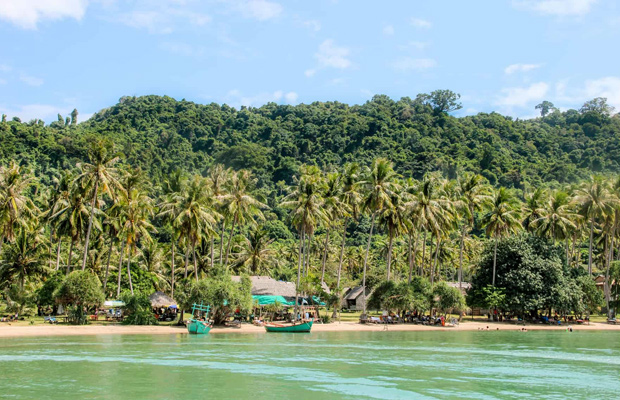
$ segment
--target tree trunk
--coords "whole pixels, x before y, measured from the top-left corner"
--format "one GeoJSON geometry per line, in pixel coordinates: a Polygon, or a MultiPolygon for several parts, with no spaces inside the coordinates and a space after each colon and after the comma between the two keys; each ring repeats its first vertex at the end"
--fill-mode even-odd
{"type": "Polygon", "coordinates": [[[570,264],[569,259],[570,256],[569,251],[569,241],[568,236],[565,240],[565,244],[566,258],[566,267],[568,268],[570,264]]]}
{"type": "Polygon", "coordinates": [[[234,218],[233,221],[230,232],[226,251],[225,262],[225,263],[228,268],[228,263],[229,257],[232,241],[232,239],[234,232],[235,227],[238,221],[238,213],[236,213],[234,218]]]}
{"type": "Polygon", "coordinates": [[[98,179],[95,184],[93,196],[90,207],[90,211],[89,222],[86,235],[84,249],[84,254],[82,262],[82,270],[85,270],[86,264],[89,245],[89,241],[91,232],[94,215],[94,209],[97,198],[98,191],[98,187],[99,181],[98,183],[98,179]]]}
{"type": "Polygon", "coordinates": [[[321,285],[324,281],[325,270],[327,258],[329,239],[330,233],[330,229],[328,229],[326,233],[326,237],[325,241],[323,258],[322,263],[321,283],[321,285]]]}
{"type": "Polygon", "coordinates": [[[220,241],[219,258],[219,262],[220,266],[223,266],[223,251],[224,235],[225,223],[226,222],[222,221],[220,232],[220,241]]]}
{"type": "Polygon", "coordinates": [[[577,264],[576,256],[575,251],[577,237],[577,233],[575,231],[573,234],[572,240],[571,259],[571,264],[577,264]]]}
{"type": "Polygon", "coordinates": [[[196,246],[196,240],[194,240],[192,244],[193,259],[194,267],[194,273],[196,282],[198,282],[198,272],[196,254],[195,248],[196,246]]]}
{"type": "MultiPolygon", "coordinates": [[[[2,255],[2,250],[4,239],[4,232],[1,236],[0,234],[0,258],[2,255]]],[[[0,259],[1,261],[1,257],[0,259]]]]}
{"type": "Polygon", "coordinates": [[[408,262],[409,270],[408,279],[408,283],[411,283],[413,270],[412,246],[412,234],[413,233],[409,232],[408,237],[408,262]]]}
{"type": "Polygon", "coordinates": [[[121,249],[119,259],[118,275],[117,280],[117,299],[120,298],[121,287],[122,271],[123,258],[124,254],[125,244],[127,244],[123,241],[121,245],[121,249]]]}
{"type": "Polygon", "coordinates": [[[373,212],[371,220],[371,226],[364,259],[363,270],[362,292],[363,306],[363,314],[366,314],[366,279],[367,263],[372,237],[374,227],[375,217],[375,213],[373,212]]]}
{"type": "Polygon", "coordinates": [[[294,311],[294,315],[293,320],[296,321],[298,313],[299,295],[299,290],[301,274],[303,252],[304,238],[304,231],[303,226],[300,230],[300,244],[299,249],[298,266],[296,286],[296,291],[294,311]]]}
{"type": "Polygon", "coordinates": [[[56,269],[55,267],[56,272],[57,271],[59,270],[60,262],[61,244],[62,236],[59,236],[57,248],[56,269]]]}
{"type": "Polygon", "coordinates": [[[423,250],[422,259],[420,264],[420,268],[419,275],[422,276],[423,276],[423,271],[425,259],[426,243],[426,237],[427,233],[426,228],[424,228],[423,233],[423,250]]]}
{"type": "Polygon", "coordinates": [[[188,273],[188,269],[189,251],[189,246],[186,246],[184,271],[184,278],[187,278],[188,273]]]}
{"type": "Polygon", "coordinates": [[[113,238],[114,237],[110,236],[110,243],[108,255],[107,257],[106,270],[105,276],[103,284],[103,289],[105,295],[105,292],[109,275],[109,267],[110,265],[111,255],[113,248],[113,238]]]}
{"type": "Polygon", "coordinates": [[[53,241],[54,231],[51,227],[50,229],[50,245],[48,251],[48,259],[50,269],[53,263],[52,255],[53,241]]]}
{"type": "Polygon", "coordinates": [[[211,271],[213,270],[214,266],[214,244],[215,246],[214,239],[214,233],[211,234],[210,245],[210,267],[211,271]]]}
{"type": "Polygon", "coordinates": [[[466,233],[466,226],[464,223],[461,232],[460,250],[459,257],[459,266],[458,277],[459,289],[463,288],[462,287],[462,282],[463,260],[464,240],[466,233]]]}
{"type": "Polygon", "coordinates": [[[437,240],[435,254],[434,259],[432,263],[431,281],[431,285],[434,284],[434,280],[436,272],[438,258],[438,254],[440,249],[441,240],[440,240],[439,236],[437,236],[437,240]]]}
{"type": "Polygon", "coordinates": [[[412,259],[412,263],[410,269],[410,276],[409,283],[411,283],[413,268],[415,264],[415,259],[417,252],[417,248],[418,244],[419,234],[416,234],[416,235],[413,246],[412,259]]]}
{"type": "Polygon", "coordinates": [[[592,215],[590,226],[589,247],[588,268],[588,274],[591,275],[592,273],[592,256],[593,236],[593,232],[594,218],[592,215]]]}
{"type": "Polygon", "coordinates": [[[496,272],[496,265],[497,253],[498,241],[497,237],[495,238],[494,251],[493,263],[492,278],[492,284],[493,288],[495,286],[496,272]]]}
{"type": "Polygon", "coordinates": [[[428,270],[429,274],[429,278],[431,278],[432,274],[433,258],[434,251],[436,243],[434,242],[433,241],[433,237],[434,235],[435,234],[431,233],[431,239],[429,255],[429,266],[428,270]]]}
{"type": "Polygon", "coordinates": [[[345,218],[343,232],[342,242],[340,255],[339,259],[339,263],[337,281],[337,288],[338,290],[340,286],[341,274],[343,259],[344,252],[345,248],[346,238],[348,219],[345,218]]]}
{"type": "Polygon", "coordinates": [[[133,253],[133,247],[131,246],[127,246],[128,252],[127,266],[127,270],[130,288],[131,294],[133,297],[134,293],[132,282],[130,265],[131,263],[131,257],[133,253]]]}
{"type": "Polygon", "coordinates": [[[69,251],[67,269],[67,275],[71,272],[72,262],[72,255],[74,243],[73,237],[71,240],[69,251]]]}
{"type": "Polygon", "coordinates": [[[171,242],[171,293],[171,297],[174,298],[175,275],[175,247],[174,238],[171,242]]]}
{"type": "Polygon", "coordinates": [[[393,242],[393,234],[390,233],[388,234],[389,238],[388,248],[387,261],[387,281],[390,281],[391,263],[392,250],[393,242]]]}

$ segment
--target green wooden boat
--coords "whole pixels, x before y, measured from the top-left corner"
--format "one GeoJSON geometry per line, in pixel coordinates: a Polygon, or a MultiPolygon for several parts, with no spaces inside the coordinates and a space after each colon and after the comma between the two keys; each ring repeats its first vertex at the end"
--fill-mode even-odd
{"type": "Polygon", "coordinates": [[[187,325],[188,332],[191,334],[204,334],[208,333],[212,328],[208,321],[208,317],[210,309],[210,306],[205,306],[201,303],[200,305],[197,304],[193,304],[192,311],[192,317],[187,325]],[[204,320],[201,320],[196,317],[196,311],[199,314],[203,312],[205,313],[204,320]]]}
{"type": "Polygon", "coordinates": [[[266,332],[273,332],[296,333],[310,333],[313,321],[309,321],[300,324],[292,325],[277,325],[275,324],[265,325],[266,332]]]}

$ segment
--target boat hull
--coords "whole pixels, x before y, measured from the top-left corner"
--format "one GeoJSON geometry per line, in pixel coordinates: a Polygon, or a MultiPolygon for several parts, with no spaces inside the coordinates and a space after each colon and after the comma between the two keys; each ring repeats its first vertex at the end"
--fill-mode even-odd
{"type": "Polygon", "coordinates": [[[191,320],[190,321],[187,326],[188,332],[191,334],[207,334],[211,330],[211,326],[210,326],[205,322],[203,321],[191,320]]]}
{"type": "Polygon", "coordinates": [[[295,325],[285,326],[265,325],[266,332],[271,332],[294,333],[306,333],[310,332],[313,322],[309,321],[304,323],[295,325]]]}

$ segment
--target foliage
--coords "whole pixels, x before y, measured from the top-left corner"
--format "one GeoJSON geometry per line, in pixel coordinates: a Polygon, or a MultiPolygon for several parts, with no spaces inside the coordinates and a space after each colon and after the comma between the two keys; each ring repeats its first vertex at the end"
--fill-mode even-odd
{"type": "Polygon", "coordinates": [[[79,308],[83,306],[100,306],[104,301],[104,296],[101,287],[101,283],[96,275],[89,271],[74,271],[68,275],[54,293],[57,302],[64,305],[72,305],[79,308]]]}
{"type": "Polygon", "coordinates": [[[453,310],[462,310],[465,306],[465,298],[458,288],[449,286],[444,282],[439,282],[433,286],[432,292],[433,298],[433,304],[440,312],[443,311],[446,315],[453,310]]]}
{"type": "Polygon", "coordinates": [[[153,313],[149,298],[146,294],[138,293],[131,295],[130,293],[126,293],[120,299],[126,304],[123,308],[124,312],[124,317],[123,324],[132,325],[157,325],[158,322],[153,313]]]}

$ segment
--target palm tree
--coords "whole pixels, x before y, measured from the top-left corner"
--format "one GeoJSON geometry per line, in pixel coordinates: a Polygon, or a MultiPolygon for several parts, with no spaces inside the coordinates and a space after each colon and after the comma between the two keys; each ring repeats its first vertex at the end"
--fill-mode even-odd
{"type": "Polygon", "coordinates": [[[255,228],[250,234],[248,238],[244,238],[244,243],[242,244],[240,252],[236,255],[236,259],[234,265],[238,267],[243,267],[244,271],[254,275],[270,273],[270,266],[273,262],[274,250],[270,247],[274,240],[268,238],[267,234],[262,228],[255,228]]]}
{"type": "Polygon", "coordinates": [[[348,224],[351,217],[357,220],[362,197],[359,188],[360,184],[359,177],[360,166],[356,163],[351,163],[346,165],[345,165],[342,177],[341,203],[343,204],[343,211],[345,211],[343,218],[343,228],[341,249],[340,253],[337,280],[337,289],[340,289],[341,274],[346,241],[346,236],[348,224]],[[348,206],[345,209],[344,205],[348,206]]]}
{"type": "Polygon", "coordinates": [[[292,223],[297,229],[299,233],[299,245],[295,311],[295,316],[297,315],[298,297],[301,281],[302,265],[305,271],[306,265],[306,237],[311,237],[317,225],[318,225],[327,218],[323,205],[324,182],[321,176],[321,172],[319,168],[315,166],[302,166],[300,169],[301,175],[297,180],[297,184],[283,200],[281,207],[291,210],[290,218],[292,223]]]}
{"type": "MultiPolygon", "coordinates": [[[[214,198],[219,202],[222,196],[226,195],[226,188],[229,184],[230,176],[232,175],[232,171],[220,164],[216,164],[209,169],[208,178],[214,198]]],[[[219,237],[220,242],[219,257],[219,262],[221,266],[223,263],[223,251],[225,220],[223,217],[220,222],[219,237]]],[[[214,253],[214,246],[215,244],[214,239],[215,235],[211,235],[211,256],[210,265],[213,269],[215,256],[214,253]]],[[[220,204],[216,204],[216,210],[220,213],[224,212],[223,211],[220,204]]]]}
{"type": "Polygon", "coordinates": [[[597,218],[602,218],[613,213],[615,205],[619,202],[610,195],[608,188],[602,178],[594,177],[590,181],[577,191],[576,196],[574,200],[580,209],[580,213],[585,219],[589,221],[590,229],[589,238],[588,269],[588,273],[592,275],[592,250],[593,244],[594,226],[597,218]]]}
{"type": "Polygon", "coordinates": [[[524,229],[528,232],[533,232],[536,228],[532,223],[537,220],[544,214],[545,210],[545,202],[547,198],[547,192],[542,188],[538,188],[533,192],[525,195],[524,213],[525,217],[522,223],[524,229]]]}
{"type": "Polygon", "coordinates": [[[363,313],[366,314],[366,276],[367,264],[375,221],[376,215],[388,206],[394,193],[399,189],[399,185],[395,181],[397,175],[393,169],[393,164],[388,160],[383,158],[379,158],[373,161],[368,177],[362,183],[366,189],[366,195],[363,204],[363,208],[371,213],[371,225],[368,239],[363,267],[363,277],[362,281],[363,293],[363,313]]]}
{"type": "Polygon", "coordinates": [[[463,222],[461,225],[461,233],[459,253],[459,268],[458,277],[459,287],[461,289],[463,273],[463,255],[465,239],[474,226],[474,222],[475,213],[481,211],[486,203],[487,205],[490,199],[488,186],[484,185],[484,179],[481,175],[469,173],[463,176],[458,179],[458,195],[460,202],[456,206],[460,205],[459,210],[463,216],[463,222]]]}
{"type": "Polygon", "coordinates": [[[325,269],[328,255],[330,232],[334,224],[336,224],[348,213],[350,209],[349,205],[342,201],[342,175],[336,172],[328,174],[327,175],[325,184],[326,190],[323,196],[325,212],[328,217],[325,224],[326,228],[326,233],[323,253],[321,279],[321,283],[324,283],[325,269]]]}
{"type": "Polygon", "coordinates": [[[148,243],[152,241],[150,233],[156,229],[150,222],[153,212],[152,200],[144,193],[137,189],[133,189],[128,192],[123,194],[120,202],[122,205],[122,223],[119,230],[119,235],[125,243],[128,252],[127,265],[127,270],[131,294],[134,295],[131,273],[131,259],[138,243],[141,241],[148,243]]]}
{"type": "Polygon", "coordinates": [[[494,195],[488,212],[483,216],[481,225],[486,228],[486,232],[487,236],[494,239],[494,249],[493,268],[492,285],[495,286],[496,270],[497,252],[498,240],[512,232],[516,232],[521,227],[521,223],[519,222],[518,201],[514,195],[505,188],[501,187],[494,195]]]}
{"type": "Polygon", "coordinates": [[[25,226],[34,216],[38,210],[32,201],[26,194],[27,189],[34,183],[34,177],[22,167],[18,165],[15,161],[11,161],[8,167],[0,167],[0,257],[2,254],[2,246],[5,240],[12,242],[15,238],[16,228],[25,226]]]}
{"type": "Polygon", "coordinates": [[[117,170],[112,166],[121,159],[116,155],[112,153],[111,143],[101,140],[95,142],[89,150],[89,157],[90,163],[78,163],[77,167],[81,169],[81,174],[77,177],[76,182],[80,184],[83,189],[92,190],[92,198],[90,206],[90,213],[88,225],[86,233],[84,248],[84,254],[82,264],[82,270],[85,270],[90,237],[93,224],[94,210],[100,193],[105,194],[115,199],[115,194],[114,190],[118,185],[117,178],[118,174],[117,170]]]}
{"type": "Polygon", "coordinates": [[[386,229],[388,236],[388,242],[386,260],[386,274],[388,282],[390,280],[393,248],[393,239],[397,236],[405,229],[405,208],[403,198],[407,193],[392,192],[390,195],[390,199],[378,213],[379,221],[386,229]]]}
{"type": "Polygon", "coordinates": [[[42,275],[51,270],[45,266],[44,258],[45,250],[45,242],[40,230],[31,230],[25,227],[20,227],[15,234],[13,243],[9,246],[4,258],[0,263],[0,282],[6,281],[9,282],[18,280],[20,289],[23,290],[27,278],[42,275]]]}
{"type": "Polygon", "coordinates": [[[227,266],[235,227],[238,225],[242,226],[248,223],[255,225],[255,216],[263,220],[263,215],[260,209],[268,207],[249,193],[250,186],[256,184],[256,179],[252,177],[251,172],[245,170],[241,170],[232,175],[228,193],[220,196],[219,199],[222,203],[226,214],[232,219],[226,252],[225,263],[227,266]]]}
{"type": "Polygon", "coordinates": [[[576,224],[572,221],[576,218],[571,208],[570,199],[567,193],[563,191],[555,191],[550,196],[543,204],[542,215],[529,223],[538,235],[551,238],[554,243],[558,240],[568,239],[572,230],[576,229],[576,224]]]}
{"type": "Polygon", "coordinates": [[[165,260],[161,245],[154,239],[143,244],[139,253],[141,264],[155,279],[154,285],[156,290],[160,290],[162,291],[167,290],[169,286],[164,268],[165,260]]]}

